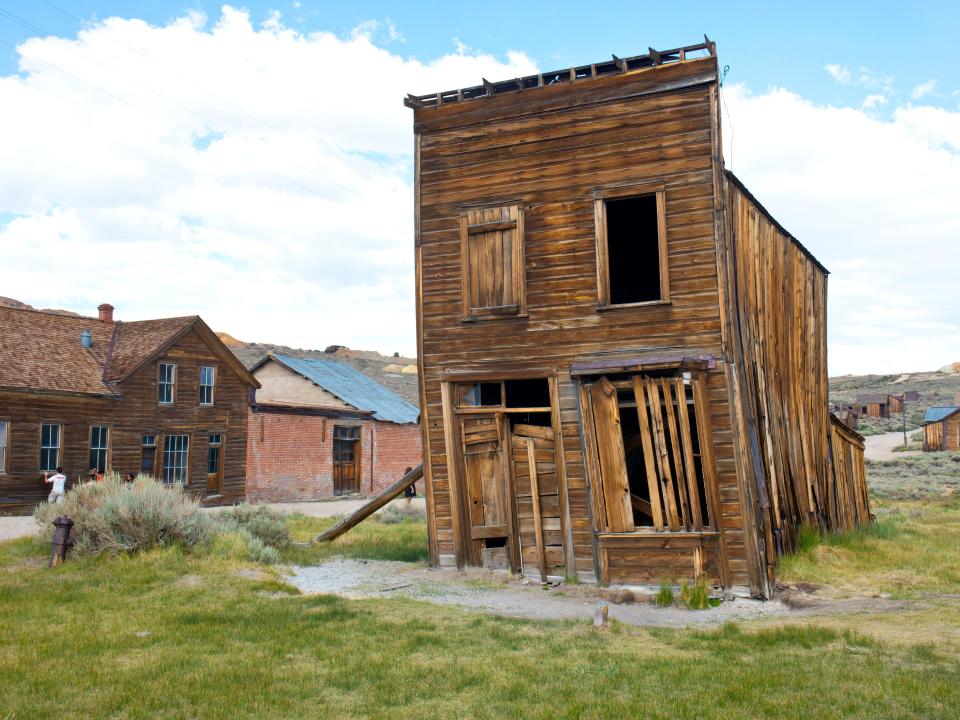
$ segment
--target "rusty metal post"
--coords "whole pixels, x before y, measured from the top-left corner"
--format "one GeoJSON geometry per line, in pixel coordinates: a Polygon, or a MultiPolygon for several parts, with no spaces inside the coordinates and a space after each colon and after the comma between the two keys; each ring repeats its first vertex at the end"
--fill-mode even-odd
{"type": "Polygon", "coordinates": [[[71,529],[74,523],[68,516],[58,516],[53,523],[55,529],[52,542],[50,562],[48,567],[55,567],[59,565],[64,561],[68,547],[73,544],[69,538],[71,529]]]}

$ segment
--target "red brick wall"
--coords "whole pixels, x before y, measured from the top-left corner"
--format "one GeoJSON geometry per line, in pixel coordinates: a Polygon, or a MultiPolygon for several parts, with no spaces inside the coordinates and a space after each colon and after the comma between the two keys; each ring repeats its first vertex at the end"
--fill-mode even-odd
{"type": "MultiPolygon", "coordinates": [[[[307,415],[251,411],[248,426],[247,479],[247,499],[253,502],[290,502],[315,500],[333,497],[332,467],[332,436],[336,418],[307,415]]],[[[422,462],[420,428],[415,424],[400,425],[372,420],[363,420],[360,436],[360,493],[365,496],[375,495],[400,478],[407,467],[415,467],[422,462]]],[[[418,482],[417,492],[422,495],[422,486],[418,482]]]]}

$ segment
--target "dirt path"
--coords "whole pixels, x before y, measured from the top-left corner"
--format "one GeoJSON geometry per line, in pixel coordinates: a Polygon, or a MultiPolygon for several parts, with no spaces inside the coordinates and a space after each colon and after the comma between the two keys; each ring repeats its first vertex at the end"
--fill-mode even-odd
{"type": "Polygon", "coordinates": [[[898,431],[865,437],[865,448],[864,453],[865,459],[872,460],[886,460],[920,454],[919,451],[915,451],[893,452],[893,448],[903,444],[903,435],[902,431],[898,431]]]}
{"type": "Polygon", "coordinates": [[[0,541],[8,540],[30,535],[36,532],[40,529],[31,516],[15,516],[11,517],[0,517],[0,541]]]}
{"type": "MultiPolygon", "coordinates": [[[[335,558],[319,566],[294,568],[288,581],[305,593],[328,593],[350,598],[383,598],[397,595],[444,605],[452,605],[502,615],[532,619],[561,620],[592,620],[598,601],[612,598],[611,591],[590,585],[569,585],[547,586],[529,580],[515,579],[506,574],[481,570],[457,571],[433,569],[419,564],[381,561],[363,561],[335,558]]],[[[848,600],[811,599],[807,602],[787,604],[778,600],[765,602],[738,598],[706,610],[692,611],[675,607],[657,608],[645,597],[638,597],[635,602],[619,604],[609,601],[609,617],[631,625],[673,627],[692,625],[713,626],[727,622],[768,618],[790,618],[826,614],[868,612],[897,609],[897,602],[882,598],[856,598],[848,600]]]]}

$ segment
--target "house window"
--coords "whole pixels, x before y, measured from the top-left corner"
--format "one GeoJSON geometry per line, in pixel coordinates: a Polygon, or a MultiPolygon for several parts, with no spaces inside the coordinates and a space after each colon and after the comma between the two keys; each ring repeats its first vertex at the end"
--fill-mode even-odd
{"type": "Polygon", "coordinates": [[[7,466],[8,445],[9,429],[9,422],[0,420],[0,473],[5,473],[7,466]]]}
{"type": "Polygon", "coordinates": [[[199,405],[214,405],[215,368],[211,366],[201,366],[199,369],[199,405]]]}
{"type": "Polygon", "coordinates": [[[145,475],[153,476],[155,464],[157,447],[156,444],[156,436],[152,434],[142,436],[140,467],[140,472],[145,475]]]}
{"type": "Polygon", "coordinates": [[[105,472],[108,467],[109,435],[109,428],[105,426],[91,426],[90,435],[89,464],[89,468],[96,469],[101,473],[105,472]]]}
{"type": "Polygon", "coordinates": [[[161,404],[173,404],[175,395],[176,365],[174,364],[160,362],[158,372],[158,402],[161,404]]]}
{"type": "Polygon", "coordinates": [[[211,475],[219,473],[220,467],[221,456],[222,438],[221,434],[209,434],[208,457],[208,474],[211,475]]]}
{"type": "Polygon", "coordinates": [[[598,293],[600,307],[669,302],[669,283],[667,261],[664,191],[660,190],[652,193],[625,197],[608,197],[595,200],[598,293]]]}
{"type": "Polygon", "coordinates": [[[164,437],[162,478],[163,482],[170,484],[187,484],[188,478],[189,435],[168,435],[164,437]]]}
{"type": "Polygon", "coordinates": [[[463,315],[465,320],[521,315],[526,314],[526,305],[523,226],[523,209],[518,205],[464,210],[460,215],[463,301],[463,315]]]}
{"type": "Polygon", "coordinates": [[[587,429],[600,477],[593,477],[593,491],[599,499],[601,532],[629,532],[645,527],[660,531],[702,531],[713,527],[708,500],[707,476],[713,478],[712,455],[703,445],[696,398],[698,380],[676,375],[603,376],[586,387],[592,421],[587,429]]]}
{"type": "Polygon", "coordinates": [[[41,427],[40,450],[40,470],[47,472],[55,471],[59,464],[60,458],[60,453],[62,426],[58,424],[44,423],[41,427]]]}

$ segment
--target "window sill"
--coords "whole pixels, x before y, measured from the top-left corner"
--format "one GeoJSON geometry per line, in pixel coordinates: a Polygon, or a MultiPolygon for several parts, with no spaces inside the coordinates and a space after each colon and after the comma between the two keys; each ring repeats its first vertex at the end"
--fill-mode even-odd
{"type": "Polygon", "coordinates": [[[673,531],[667,530],[657,530],[652,527],[640,529],[630,532],[601,532],[597,533],[597,537],[601,540],[621,538],[656,538],[660,537],[667,538],[690,537],[688,538],[703,537],[715,537],[719,536],[719,531],[711,529],[686,531],[686,530],[673,531]]]}
{"type": "Polygon", "coordinates": [[[624,309],[672,305],[671,300],[653,300],[640,302],[604,305],[600,304],[595,307],[598,312],[603,312],[624,309]]]}
{"type": "Polygon", "coordinates": [[[480,316],[473,316],[461,319],[460,322],[466,324],[470,324],[478,322],[498,321],[526,318],[530,316],[525,312],[523,313],[501,314],[482,315],[480,316]]]}

